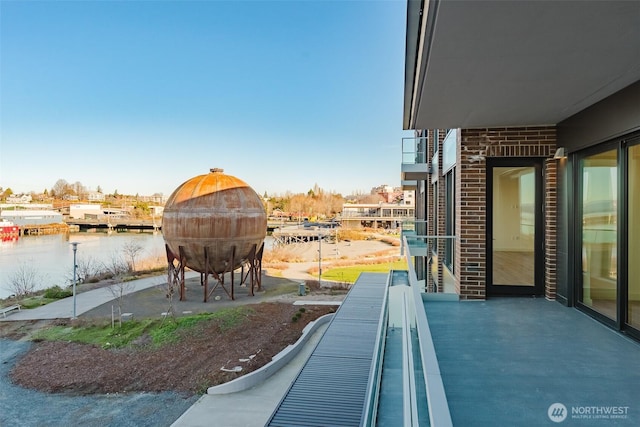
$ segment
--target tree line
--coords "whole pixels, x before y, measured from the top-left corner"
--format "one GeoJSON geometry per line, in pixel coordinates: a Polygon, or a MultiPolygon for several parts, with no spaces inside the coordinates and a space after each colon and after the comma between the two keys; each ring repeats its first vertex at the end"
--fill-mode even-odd
{"type": "MultiPolygon", "coordinates": [[[[369,194],[359,193],[345,197],[341,194],[324,190],[316,183],[313,188],[304,193],[292,193],[288,192],[283,195],[269,195],[266,191],[262,196],[263,203],[268,216],[287,216],[293,219],[298,218],[320,219],[333,218],[342,211],[343,204],[347,202],[356,203],[377,203],[386,201],[384,196],[373,191],[369,194]]],[[[31,192],[32,201],[49,202],[68,200],[71,195],[75,201],[88,201],[89,190],[79,181],[71,183],[63,179],[58,179],[50,189],[45,188],[41,193],[31,192]]],[[[150,203],[137,195],[125,195],[119,194],[117,188],[112,194],[104,194],[102,188],[98,186],[95,191],[102,194],[106,197],[100,203],[105,206],[127,206],[135,217],[144,217],[151,214],[150,203]]],[[[4,202],[13,192],[10,188],[4,189],[0,186],[0,201],[4,202]]],[[[157,201],[152,202],[161,206],[163,198],[161,193],[156,193],[150,197],[157,201]]]]}

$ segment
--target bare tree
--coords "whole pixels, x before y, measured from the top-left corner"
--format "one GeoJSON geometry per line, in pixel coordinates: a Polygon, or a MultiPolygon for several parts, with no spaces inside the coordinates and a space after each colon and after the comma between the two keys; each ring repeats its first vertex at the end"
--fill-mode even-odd
{"type": "Polygon", "coordinates": [[[135,289],[134,283],[130,281],[124,281],[122,275],[114,276],[114,283],[108,286],[107,289],[113,297],[117,304],[117,310],[119,327],[122,327],[122,319],[123,309],[125,297],[135,289]]]}
{"type": "Polygon", "coordinates": [[[126,258],[129,262],[130,271],[135,272],[136,270],[136,260],[142,252],[143,247],[140,243],[133,239],[131,239],[123,245],[122,250],[126,258]]]}
{"type": "Polygon", "coordinates": [[[63,179],[58,179],[52,188],[51,192],[56,197],[61,198],[68,193],[70,187],[67,181],[63,179]]]}
{"type": "Polygon", "coordinates": [[[86,198],[86,194],[87,192],[86,188],[81,182],[77,181],[71,185],[71,187],[75,193],[81,200],[86,198]]]}
{"type": "Polygon", "coordinates": [[[124,281],[124,276],[129,270],[128,265],[117,252],[113,252],[109,260],[103,264],[105,272],[109,274],[113,280],[113,283],[107,287],[107,291],[112,295],[118,306],[118,317],[119,327],[122,327],[122,310],[124,303],[125,296],[131,292],[134,287],[133,282],[128,282],[124,281]]]}
{"type": "Polygon", "coordinates": [[[113,252],[109,260],[103,264],[105,272],[112,276],[114,279],[125,274],[129,269],[127,264],[117,252],[113,252]]]}
{"type": "MultiPolygon", "coordinates": [[[[106,268],[93,257],[92,256],[79,258],[77,259],[76,268],[76,277],[79,283],[91,282],[94,278],[97,281],[105,270],[106,268]]],[[[66,277],[70,283],[73,279],[73,267],[66,277]]]]}
{"type": "Polygon", "coordinates": [[[34,292],[35,289],[40,278],[33,263],[22,262],[14,272],[9,276],[8,280],[9,284],[8,288],[15,296],[19,298],[27,296],[34,292]]]}

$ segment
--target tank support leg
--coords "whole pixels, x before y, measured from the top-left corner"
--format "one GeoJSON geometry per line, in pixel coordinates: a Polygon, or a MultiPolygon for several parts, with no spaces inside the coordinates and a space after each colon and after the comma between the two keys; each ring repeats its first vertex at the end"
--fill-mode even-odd
{"type": "Polygon", "coordinates": [[[168,264],[168,287],[167,298],[172,296],[168,294],[173,294],[173,289],[178,288],[179,290],[181,301],[185,300],[185,282],[184,277],[185,257],[183,247],[179,245],[179,257],[176,257],[165,243],[165,246],[168,264]],[[177,266],[175,263],[177,260],[177,266]]]}
{"type": "Polygon", "coordinates": [[[232,300],[234,300],[234,271],[233,273],[235,262],[235,253],[236,249],[233,245],[231,252],[231,256],[229,260],[225,260],[225,269],[221,273],[217,273],[213,270],[209,272],[208,252],[205,246],[205,268],[207,271],[207,276],[210,272],[217,281],[217,282],[209,292],[205,286],[204,302],[207,302],[209,297],[215,290],[219,286],[223,289],[232,300]],[[225,287],[224,280],[226,273],[230,273],[231,277],[230,279],[231,281],[230,291],[225,287]]]}
{"type": "Polygon", "coordinates": [[[261,280],[262,276],[261,265],[264,246],[264,243],[262,243],[259,250],[257,250],[257,245],[254,244],[247,258],[247,270],[245,274],[245,263],[243,263],[241,273],[241,285],[245,286],[248,278],[250,278],[250,289],[249,294],[254,297],[254,291],[256,284],[258,290],[261,290],[261,280]]]}
{"type": "Polygon", "coordinates": [[[204,267],[205,271],[201,273],[201,285],[204,286],[204,293],[203,302],[207,302],[209,294],[208,289],[209,264],[208,254],[208,250],[207,247],[204,247],[204,267]]]}

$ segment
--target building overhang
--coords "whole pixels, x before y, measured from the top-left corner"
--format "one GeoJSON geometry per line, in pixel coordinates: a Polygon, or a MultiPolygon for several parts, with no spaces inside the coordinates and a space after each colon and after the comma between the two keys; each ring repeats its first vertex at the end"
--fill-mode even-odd
{"type": "Polygon", "coordinates": [[[429,173],[429,165],[426,163],[402,163],[401,166],[401,179],[403,183],[403,191],[404,189],[404,183],[408,181],[417,181],[424,180],[428,179],[429,173]]]}
{"type": "Polygon", "coordinates": [[[402,180],[401,183],[401,187],[403,191],[416,191],[418,187],[417,182],[417,180],[402,180]]]}
{"type": "Polygon", "coordinates": [[[408,0],[403,129],[467,128],[542,125],[554,125],[617,92],[640,79],[640,1],[542,1],[528,0],[494,1],[408,0]]]}

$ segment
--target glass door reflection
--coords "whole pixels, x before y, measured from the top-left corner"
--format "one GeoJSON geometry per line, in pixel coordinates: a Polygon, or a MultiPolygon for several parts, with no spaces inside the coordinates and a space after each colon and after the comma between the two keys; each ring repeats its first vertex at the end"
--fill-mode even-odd
{"type": "Polygon", "coordinates": [[[617,223],[618,189],[617,184],[618,166],[616,149],[586,157],[581,160],[582,228],[582,248],[581,252],[582,276],[582,282],[580,292],[580,302],[598,312],[613,320],[617,319],[617,234],[618,228],[617,223]]]}
{"type": "Polygon", "coordinates": [[[535,287],[535,262],[536,190],[535,167],[526,167],[493,167],[493,181],[492,190],[493,194],[492,221],[493,228],[492,243],[492,286],[518,286],[535,287]]]}

